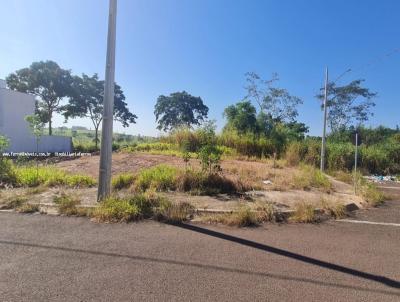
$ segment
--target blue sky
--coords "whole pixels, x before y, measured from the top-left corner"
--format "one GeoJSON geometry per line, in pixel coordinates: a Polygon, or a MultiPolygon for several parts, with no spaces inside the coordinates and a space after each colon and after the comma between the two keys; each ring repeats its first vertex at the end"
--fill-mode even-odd
{"type": "MultiPolygon", "coordinates": [[[[280,76],[279,86],[302,98],[304,103],[299,109],[299,120],[310,126],[311,134],[320,134],[322,115],[314,96],[323,83],[324,67],[329,66],[331,77],[335,78],[348,68],[355,70],[341,79],[341,84],[357,78],[366,78],[365,84],[378,94],[374,116],[368,124],[375,125],[382,124],[393,127],[400,123],[399,87],[400,51],[389,56],[385,55],[400,47],[400,1],[392,0],[373,1],[341,0],[297,0],[252,1],[237,0],[118,0],[116,80],[124,89],[130,109],[139,116],[137,124],[125,129],[115,124],[115,130],[133,134],[157,135],[153,109],[158,95],[185,90],[196,96],[201,96],[210,109],[209,118],[218,120],[218,127],[223,126],[222,112],[225,107],[242,99],[245,95],[245,72],[254,71],[266,78],[276,71],[280,76]]],[[[104,75],[108,0],[0,0],[0,78],[35,61],[51,59],[76,74],[83,73],[104,75]]],[[[91,125],[88,120],[72,120],[69,125],[91,125]]],[[[63,119],[57,116],[55,125],[62,125],[63,119]]]]}

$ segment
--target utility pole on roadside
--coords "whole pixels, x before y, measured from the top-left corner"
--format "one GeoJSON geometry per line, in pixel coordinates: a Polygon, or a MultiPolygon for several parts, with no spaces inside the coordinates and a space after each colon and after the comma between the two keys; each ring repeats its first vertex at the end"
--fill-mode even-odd
{"type": "Polygon", "coordinates": [[[109,196],[111,191],[111,174],[112,152],[113,115],[114,99],[115,66],[116,29],[117,0],[109,0],[109,7],[108,31],[107,44],[107,51],[105,75],[105,82],[103,104],[103,115],[101,140],[100,159],[99,176],[97,201],[100,201],[109,196]]]}
{"type": "Polygon", "coordinates": [[[321,159],[320,168],[322,172],[325,170],[325,163],[326,143],[326,134],[327,114],[327,110],[328,84],[328,67],[326,67],[325,78],[324,100],[323,107],[324,112],[323,129],[322,141],[321,152],[321,159]]]}

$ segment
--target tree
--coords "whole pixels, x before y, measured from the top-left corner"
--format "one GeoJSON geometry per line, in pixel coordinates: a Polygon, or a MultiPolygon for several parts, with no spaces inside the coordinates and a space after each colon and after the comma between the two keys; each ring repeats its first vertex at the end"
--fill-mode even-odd
{"type": "MultiPolygon", "coordinates": [[[[370,116],[372,116],[371,108],[375,106],[373,99],[377,94],[372,92],[367,88],[361,86],[364,81],[363,79],[357,79],[344,86],[336,86],[336,83],[332,82],[328,83],[328,96],[327,101],[328,117],[328,121],[330,128],[334,133],[342,129],[347,129],[350,125],[355,124],[360,125],[368,120],[370,116]]],[[[323,88],[320,93],[316,96],[321,102],[324,98],[323,88]]]]}
{"type": "Polygon", "coordinates": [[[60,112],[60,103],[63,98],[70,96],[72,79],[71,72],[68,70],[62,69],[56,62],[50,61],[33,62],[30,67],[21,69],[9,75],[6,79],[9,88],[18,91],[26,93],[30,93],[34,95],[38,98],[37,103],[37,113],[40,117],[43,123],[49,123],[49,135],[52,135],[52,120],[55,112],[60,112]]]}
{"type": "Polygon", "coordinates": [[[247,91],[246,99],[253,101],[259,105],[260,111],[270,116],[271,119],[283,122],[293,122],[298,115],[297,106],[303,103],[299,97],[288,94],[290,93],[285,89],[277,88],[272,85],[279,80],[278,73],[273,73],[270,80],[264,80],[257,74],[253,72],[248,72],[246,75],[247,86],[244,87],[247,91]]]}
{"type": "Polygon", "coordinates": [[[255,133],[257,129],[256,108],[252,105],[250,101],[243,101],[237,103],[233,105],[228,106],[224,111],[224,116],[227,120],[227,128],[232,128],[236,130],[240,134],[244,134],[250,132],[255,133]]]}
{"type": "Polygon", "coordinates": [[[184,126],[191,128],[194,125],[199,125],[207,118],[209,109],[203,102],[200,97],[195,97],[184,91],[182,92],[177,92],[173,93],[168,96],[160,95],[157,100],[154,113],[158,124],[157,129],[165,131],[169,131],[184,126]]]}
{"type": "MultiPolygon", "coordinates": [[[[90,76],[82,73],[82,77],[74,76],[72,84],[73,92],[69,102],[67,105],[63,106],[63,115],[67,121],[69,118],[84,117],[90,118],[95,129],[95,144],[97,149],[99,139],[98,136],[98,130],[103,118],[104,81],[99,80],[97,74],[90,76]]],[[[114,112],[114,119],[122,124],[123,127],[127,127],[136,122],[137,116],[129,111],[127,107],[127,103],[124,102],[125,96],[120,86],[115,83],[114,112]]]]}

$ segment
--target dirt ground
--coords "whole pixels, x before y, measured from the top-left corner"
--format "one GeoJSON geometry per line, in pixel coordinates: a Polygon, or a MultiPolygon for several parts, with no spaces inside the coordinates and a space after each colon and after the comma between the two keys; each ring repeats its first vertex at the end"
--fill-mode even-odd
{"type": "MultiPolygon", "coordinates": [[[[249,182],[258,189],[241,196],[231,196],[224,194],[213,196],[193,196],[188,194],[174,192],[162,193],[171,200],[177,202],[189,202],[199,209],[218,210],[235,210],[245,205],[255,209],[264,203],[271,203],[279,210],[291,209],[298,202],[314,203],[318,208],[322,200],[336,203],[340,202],[345,204],[354,203],[358,206],[362,207],[362,199],[354,195],[352,186],[330,178],[334,189],[329,193],[318,190],[296,190],[285,187],[285,182],[296,172],[294,168],[274,166],[272,162],[259,162],[232,160],[224,160],[221,164],[223,172],[227,176],[249,182]],[[276,183],[280,184],[278,188],[276,183]]],[[[142,169],[162,164],[166,164],[181,167],[185,165],[181,158],[167,155],[156,155],[141,153],[113,153],[113,159],[112,172],[113,176],[123,173],[135,173],[142,169]]],[[[81,200],[82,205],[91,205],[96,204],[97,188],[72,189],[71,188],[47,188],[43,191],[28,195],[31,202],[40,203],[52,203],[54,197],[63,194],[74,195],[81,200]]],[[[55,163],[55,166],[72,174],[79,173],[98,178],[99,156],[95,155],[55,163]]],[[[11,197],[27,195],[30,189],[12,189],[1,192],[0,199],[5,200],[11,197]]],[[[189,164],[194,167],[199,167],[198,161],[193,159],[189,164]]],[[[121,195],[132,194],[129,190],[116,192],[121,195]]]]}

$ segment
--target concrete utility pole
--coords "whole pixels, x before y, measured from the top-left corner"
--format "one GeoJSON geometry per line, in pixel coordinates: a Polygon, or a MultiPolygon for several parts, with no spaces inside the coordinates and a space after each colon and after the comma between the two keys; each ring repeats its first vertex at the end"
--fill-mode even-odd
{"type": "Polygon", "coordinates": [[[328,84],[328,67],[326,67],[325,80],[324,99],[324,112],[323,131],[322,139],[321,154],[321,159],[320,168],[322,172],[325,170],[325,163],[326,143],[326,134],[327,114],[327,110],[328,84]]]}
{"type": "Polygon", "coordinates": [[[117,4],[117,0],[110,0],[109,5],[108,33],[107,44],[107,50],[104,93],[102,130],[100,156],[99,178],[98,195],[98,202],[110,195],[111,185],[111,173],[112,151],[113,118],[114,96],[115,68],[115,56],[116,34],[116,24],[117,4]]]}
{"type": "Polygon", "coordinates": [[[354,176],[354,193],[357,194],[357,171],[358,153],[358,128],[355,133],[355,159],[354,176]]]}

